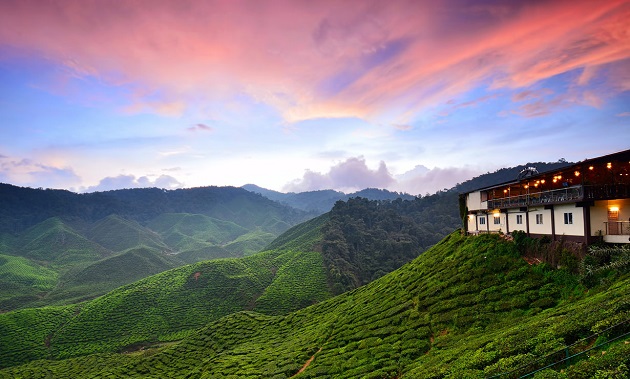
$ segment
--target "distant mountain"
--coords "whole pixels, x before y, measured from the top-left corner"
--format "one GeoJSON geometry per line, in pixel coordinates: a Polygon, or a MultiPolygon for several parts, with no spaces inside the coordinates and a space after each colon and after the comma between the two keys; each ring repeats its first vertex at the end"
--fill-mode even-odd
{"type": "Polygon", "coordinates": [[[325,190],[311,191],[296,193],[284,193],[263,188],[253,184],[248,184],[241,187],[251,192],[259,194],[270,199],[289,206],[306,211],[321,214],[329,211],[337,201],[345,201],[351,198],[358,197],[362,197],[371,200],[394,200],[398,198],[405,200],[410,200],[415,197],[408,194],[389,191],[382,189],[369,188],[350,194],[332,190],[325,190]]]}
{"type": "Polygon", "coordinates": [[[122,190],[84,194],[78,194],[67,191],[24,188],[0,183],[0,255],[17,257],[0,261],[0,273],[4,272],[4,278],[18,278],[17,284],[0,287],[0,311],[49,304],[62,304],[95,297],[149,275],[189,263],[224,257],[240,257],[258,252],[280,234],[292,226],[311,217],[312,214],[283,205],[240,188],[228,187],[208,187],[169,191],[154,188],[122,190]],[[25,284],[37,269],[41,270],[45,285],[29,293],[25,284]],[[23,276],[18,270],[30,273],[23,276]]]}

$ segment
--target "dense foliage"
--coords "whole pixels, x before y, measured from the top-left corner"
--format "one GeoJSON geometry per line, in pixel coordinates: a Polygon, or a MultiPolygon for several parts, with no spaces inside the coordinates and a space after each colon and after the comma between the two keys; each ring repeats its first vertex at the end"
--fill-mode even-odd
{"type": "Polygon", "coordinates": [[[353,198],[345,202],[337,202],[331,211],[328,222],[323,226],[323,235],[322,250],[329,277],[329,282],[334,293],[339,294],[363,285],[396,269],[410,261],[458,227],[460,223],[457,207],[457,194],[451,190],[412,200],[372,201],[362,198],[353,198]]]}
{"type": "MultiPolygon", "coordinates": [[[[402,268],[353,291],[284,316],[271,316],[249,311],[235,313],[214,321],[177,344],[159,346],[133,354],[100,354],[59,361],[40,361],[0,370],[0,377],[52,377],[165,378],[289,378],[296,374],[298,378],[436,378],[455,377],[482,378],[504,373],[558,351],[564,353],[565,346],[630,318],[630,275],[623,273],[586,291],[579,283],[579,277],[563,269],[552,269],[548,264],[532,265],[523,260],[515,244],[496,235],[465,237],[456,232],[402,268]]],[[[534,376],[538,378],[559,378],[627,377],[630,364],[630,346],[628,338],[612,341],[616,334],[602,333],[596,342],[588,339],[580,349],[597,347],[588,354],[576,357],[567,365],[554,366],[534,376]]],[[[630,332],[627,326],[614,333],[630,332]]]]}

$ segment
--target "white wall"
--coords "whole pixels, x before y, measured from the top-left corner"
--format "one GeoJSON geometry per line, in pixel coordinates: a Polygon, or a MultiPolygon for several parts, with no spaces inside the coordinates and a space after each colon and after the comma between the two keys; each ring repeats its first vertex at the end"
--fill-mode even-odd
{"type": "Polygon", "coordinates": [[[584,225],[583,208],[574,206],[575,204],[554,205],[555,229],[556,236],[566,235],[575,236],[584,236],[584,225]],[[564,213],[572,213],[573,220],[573,224],[564,224],[564,213]]]}
{"type": "Polygon", "coordinates": [[[527,219],[526,212],[522,212],[517,209],[518,210],[510,210],[508,214],[509,220],[509,231],[510,233],[516,230],[524,231],[525,232],[527,231],[526,226],[527,219]],[[522,215],[522,224],[517,224],[517,215],[522,215]]]}
{"type": "Polygon", "coordinates": [[[533,234],[545,234],[550,235],[552,234],[551,221],[551,210],[544,209],[544,207],[538,207],[534,208],[530,208],[529,215],[529,225],[530,229],[529,232],[533,234]],[[543,224],[536,224],[536,214],[543,214],[543,224]]]}
{"type": "Polygon", "coordinates": [[[466,207],[467,205],[469,211],[483,210],[487,209],[487,201],[481,202],[481,192],[479,191],[475,191],[477,192],[472,192],[467,194],[466,199],[466,207]]]}

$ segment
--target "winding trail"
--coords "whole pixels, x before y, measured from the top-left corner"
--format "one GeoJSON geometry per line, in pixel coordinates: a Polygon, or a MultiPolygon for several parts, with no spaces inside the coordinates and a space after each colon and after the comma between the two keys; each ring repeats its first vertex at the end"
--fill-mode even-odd
{"type": "Polygon", "coordinates": [[[291,377],[292,378],[298,375],[304,371],[305,369],[309,367],[309,366],[312,362],[317,354],[322,351],[322,348],[320,348],[310,359],[306,361],[306,362],[298,372],[291,377]]]}

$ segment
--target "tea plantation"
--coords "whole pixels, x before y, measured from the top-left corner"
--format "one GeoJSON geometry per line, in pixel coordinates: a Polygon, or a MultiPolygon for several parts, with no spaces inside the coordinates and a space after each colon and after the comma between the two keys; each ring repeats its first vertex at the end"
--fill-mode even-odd
{"type": "MultiPolygon", "coordinates": [[[[630,328],[624,321],[630,319],[630,274],[624,268],[603,270],[586,285],[581,276],[566,269],[554,269],[547,264],[531,265],[523,260],[515,244],[496,235],[465,237],[455,232],[410,263],[360,288],[286,315],[267,315],[252,311],[235,312],[219,318],[223,310],[229,312],[230,304],[248,302],[251,291],[236,295],[236,289],[259,288],[274,275],[261,271],[254,273],[254,268],[273,267],[273,262],[286,262],[277,269],[278,277],[293,264],[294,256],[281,257],[277,251],[260,254],[240,261],[228,260],[211,268],[201,265],[192,266],[178,276],[175,269],[113,292],[106,296],[81,307],[44,309],[51,317],[43,317],[31,309],[1,315],[2,338],[20,337],[39,349],[38,357],[56,359],[36,361],[0,370],[0,377],[15,378],[61,377],[110,378],[289,378],[297,374],[297,378],[456,378],[512,377],[509,371],[544,357],[597,332],[604,332],[581,349],[596,348],[565,363],[538,372],[533,378],[627,378],[630,356],[630,328]],[[199,330],[192,331],[194,316],[201,314],[194,296],[188,295],[189,306],[183,301],[169,301],[171,309],[186,308],[174,317],[167,316],[159,305],[177,288],[203,286],[203,292],[222,285],[211,322],[199,330]],[[141,336],[153,337],[156,344],[142,351],[124,354],[91,354],[116,346],[132,343],[134,334],[139,342],[141,336]],[[147,302],[145,311],[134,313],[132,305],[147,302]],[[125,311],[102,316],[102,312],[110,312],[119,303],[125,311]],[[40,342],[51,331],[50,348],[40,342]],[[163,335],[166,325],[181,332],[163,335]],[[203,273],[210,271],[223,279],[216,281],[203,273]],[[614,335],[606,328],[621,323],[614,335]],[[44,321],[47,331],[38,330],[37,324],[44,321]],[[118,324],[129,325],[133,329],[122,329],[118,324]],[[90,354],[69,359],[59,359],[81,354],[90,354]],[[6,330],[12,330],[14,335],[6,337],[6,330]],[[219,298],[230,299],[223,304],[219,298]],[[174,344],[159,344],[168,340],[174,344]]],[[[0,361],[16,364],[15,355],[5,351],[0,361]]],[[[267,286],[269,299],[283,292],[267,286]]],[[[5,339],[0,346],[9,346],[5,339]]]]}

